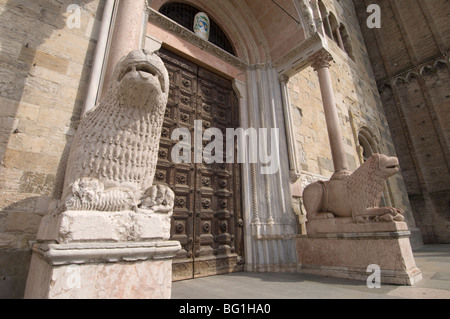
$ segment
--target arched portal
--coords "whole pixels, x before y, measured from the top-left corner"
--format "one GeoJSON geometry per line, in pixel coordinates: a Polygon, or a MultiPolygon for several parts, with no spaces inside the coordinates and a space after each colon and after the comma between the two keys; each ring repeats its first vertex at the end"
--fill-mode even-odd
{"type": "MultiPolygon", "coordinates": [[[[286,65],[307,58],[306,52],[313,54],[317,48],[311,50],[314,41],[304,43],[309,33],[304,30],[304,26],[311,26],[311,10],[305,10],[309,21],[304,21],[305,12],[301,10],[308,1],[300,0],[257,1],[242,0],[220,1],[195,0],[171,2],[162,0],[155,0],[150,3],[147,39],[154,46],[160,46],[164,55],[169,57],[172,74],[174,103],[169,111],[173,124],[184,126],[183,122],[211,117],[213,126],[222,116],[206,114],[221,104],[218,90],[233,88],[225,95],[233,100],[223,116],[239,118],[235,127],[229,122],[219,129],[236,128],[275,131],[277,138],[265,136],[267,161],[250,162],[248,149],[244,161],[236,172],[227,164],[210,176],[197,175],[204,169],[199,167],[189,168],[184,174],[196,184],[185,189],[191,192],[180,196],[179,209],[185,209],[185,216],[175,221],[172,226],[173,230],[184,244],[183,259],[194,259],[193,263],[177,265],[195,277],[236,270],[261,271],[294,271],[297,266],[295,242],[296,222],[292,206],[290,190],[290,167],[284,106],[289,105],[283,98],[280,83],[286,65]],[[228,39],[234,51],[230,52],[219,44],[199,38],[189,27],[190,22],[179,20],[174,14],[171,19],[165,15],[175,3],[190,16],[198,10],[207,14],[228,39]],[[229,208],[237,208],[237,197],[242,207],[242,218],[229,208]],[[210,202],[205,196],[207,187],[212,195],[210,202]],[[208,209],[213,211],[214,219],[207,216],[208,209]],[[241,238],[244,246],[239,251],[238,242],[241,238]],[[188,227],[192,227],[190,236],[184,233],[188,227]],[[190,210],[185,205],[190,199],[192,203],[190,210]],[[202,87],[212,86],[212,90],[204,91],[202,87]],[[214,98],[210,101],[206,97],[208,92],[214,98]],[[229,231],[234,222],[235,234],[229,231]],[[196,88],[187,94],[187,87],[196,88]],[[239,183],[233,190],[230,183],[239,183]],[[229,179],[220,176],[222,170],[229,179]],[[196,260],[207,261],[200,265],[196,260]],[[203,266],[209,263],[208,270],[203,266]],[[223,196],[227,192],[233,195],[223,196]]],[[[161,178],[173,178],[172,183],[179,184],[178,177],[167,170],[161,173],[161,178]]],[[[185,178],[178,174],[184,184],[185,178]]],[[[167,131],[169,138],[172,131],[167,131]]]]}

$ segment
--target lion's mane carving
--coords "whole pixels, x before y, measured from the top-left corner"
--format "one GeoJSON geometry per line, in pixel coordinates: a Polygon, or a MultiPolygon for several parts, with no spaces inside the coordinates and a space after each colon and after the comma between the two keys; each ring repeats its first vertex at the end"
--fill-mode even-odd
{"type": "Polygon", "coordinates": [[[390,207],[378,207],[382,194],[386,179],[392,176],[398,172],[398,159],[394,157],[390,157],[378,154],[374,154],[369,160],[362,165],[352,174],[341,179],[337,179],[323,182],[321,181],[314,183],[306,187],[303,193],[304,204],[308,215],[309,220],[313,219],[339,217],[351,217],[357,222],[378,221],[392,222],[395,221],[404,221],[403,212],[401,209],[390,207]]]}
{"type": "Polygon", "coordinates": [[[120,211],[138,206],[148,189],[152,187],[158,156],[159,142],[169,90],[169,76],[163,62],[156,54],[141,50],[135,50],[120,60],[115,70],[112,81],[105,97],[94,110],[87,114],[80,124],[71,147],[68,159],[62,198],[67,209],[86,210],[120,211]]]}

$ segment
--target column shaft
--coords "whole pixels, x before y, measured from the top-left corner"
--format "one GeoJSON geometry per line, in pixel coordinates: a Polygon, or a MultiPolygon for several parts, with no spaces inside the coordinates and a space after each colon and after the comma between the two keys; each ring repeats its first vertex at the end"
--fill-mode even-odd
{"type": "Polygon", "coordinates": [[[345,47],[343,41],[340,31],[340,30],[338,27],[336,30],[337,39],[339,47],[344,51],[345,51],[345,47]]]}
{"type": "Polygon", "coordinates": [[[329,16],[325,16],[324,18],[324,22],[326,33],[333,41],[334,39],[331,26],[329,19],[329,16]]]}
{"type": "Polygon", "coordinates": [[[313,68],[317,71],[323,103],[326,122],[332,156],[335,173],[344,172],[348,170],[348,167],[338,115],[333,89],[329,68],[329,64],[332,59],[331,55],[325,51],[321,51],[313,57],[313,68]]]}
{"type": "Polygon", "coordinates": [[[145,0],[122,0],[119,4],[117,15],[115,20],[114,31],[112,37],[111,42],[103,86],[102,95],[105,94],[112,78],[113,72],[115,67],[121,58],[125,56],[133,50],[139,49],[141,45],[144,15],[145,11],[145,0]]]}

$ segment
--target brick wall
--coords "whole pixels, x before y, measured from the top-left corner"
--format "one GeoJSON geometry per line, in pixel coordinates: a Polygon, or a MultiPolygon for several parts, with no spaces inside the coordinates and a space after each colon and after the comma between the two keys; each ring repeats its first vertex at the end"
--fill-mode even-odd
{"type": "Polygon", "coordinates": [[[368,1],[355,1],[355,6],[381,95],[383,104],[399,158],[416,221],[423,234],[425,243],[450,243],[450,132],[450,77],[449,66],[450,28],[448,21],[450,6],[446,0],[411,0],[369,1],[380,6],[381,12],[381,29],[369,29],[366,24],[365,6],[368,1]]]}
{"type": "Polygon", "coordinates": [[[63,169],[62,155],[75,132],[80,116],[96,43],[97,32],[102,14],[104,0],[33,0],[0,0],[0,217],[0,297],[17,298],[22,297],[30,258],[29,242],[34,240],[41,218],[47,212],[63,169]],[[74,17],[66,10],[70,4],[80,5],[80,28],[67,24],[68,18],[74,17]]]}

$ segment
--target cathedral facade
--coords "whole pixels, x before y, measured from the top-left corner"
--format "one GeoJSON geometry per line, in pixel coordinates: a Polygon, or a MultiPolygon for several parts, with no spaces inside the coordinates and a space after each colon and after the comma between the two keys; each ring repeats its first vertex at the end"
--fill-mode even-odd
{"type": "Polygon", "coordinates": [[[446,18],[450,10],[446,1],[417,0],[415,8],[400,1],[327,0],[229,1],[192,0],[175,1],[157,0],[94,0],[40,1],[2,0],[0,6],[1,47],[0,84],[0,160],[0,278],[0,297],[22,298],[31,257],[30,246],[35,239],[42,218],[57,206],[62,196],[68,153],[80,120],[102,99],[111,81],[114,65],[134,48],[158,52],[169,73],[169,100],[164,116],[154,183],[168,185],[175,193],[170,239],[181,242],[181,249],[173,260],[172,280],[189,279],[236,271],[295,272],[299,266],[295,238],[307,235],[305,224],[308,219],[303,203],[302,191],[310,183],[326,180],[342,171],[354,171],[375,153],[399,157],[402,172],[387,180],[379,206],[394,206],[402,210],[411,233],[410,240],[413,247],[426,243],[448,243],[449,225],[449,162],[448,61],[449,30],[446,18]],[[222,133],[225,149],[208,152],[216,161],[198,160],[194,132],[200,131],[199,146],[205,153],[209,145],[201,135],[212,129],[222,133]],[[249,135],[254,131],[258,142],[239,145],[226,139],[228,130],[249,135]],[[175,159],[182,136],[175,134],[180,131],[193,133],[190,148],[184,148],[183,160],[175,159]],[[420,21],[428,27],[412,32],[414,21],[420,21]],[[194,32],[206,23],[208,36],[194,32]],[[207,20],[197,21],[201,12],[207,20]]]}

